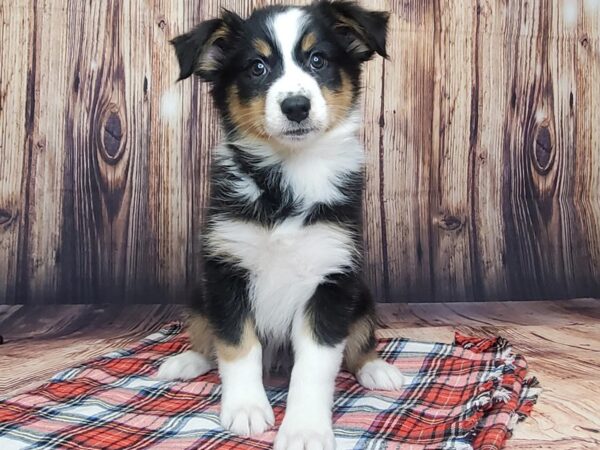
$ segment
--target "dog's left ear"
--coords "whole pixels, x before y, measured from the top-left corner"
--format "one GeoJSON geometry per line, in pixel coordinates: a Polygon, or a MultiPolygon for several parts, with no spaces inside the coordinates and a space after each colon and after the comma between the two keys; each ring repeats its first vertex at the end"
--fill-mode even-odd
{"type": "Polygon", "coordinates": [[[363,8],[354,2],[344,1],[321,1],[316,5],[322,12],[333,21],[333,28],[348,53],[352,55],[362,62],[370,59],[375,53],[387,58],[386,47],[386,39],[389,13],[381,11],[370,11],[363,8]]]}

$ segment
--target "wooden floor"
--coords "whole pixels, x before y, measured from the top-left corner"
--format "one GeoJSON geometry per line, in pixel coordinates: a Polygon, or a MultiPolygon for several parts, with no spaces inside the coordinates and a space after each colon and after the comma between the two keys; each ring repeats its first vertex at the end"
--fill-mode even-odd
{"type": "MultiPolygon", "coordinates": [[[[516,351],[527,356],[532,373],[538,377],[544,390],[531,418],[519,425],[507,449],[600,449],[600,300],[580,299],[555,302],[526,302],[380,305],[380,315],[384,325],[380,332],[381,336],[401,336],[420,340],[450,342],[455,330],[474,335],[502,335],[512,342],[516,351]]],[[[5,341],[0,347],[0,397],[16,393],[37,386],[58,370],[128,344],[160,327],[163,323],[180,317],[183,311],[181,306],[102,306],[74,306],[0,306],[0,333],[5,341]]]]}

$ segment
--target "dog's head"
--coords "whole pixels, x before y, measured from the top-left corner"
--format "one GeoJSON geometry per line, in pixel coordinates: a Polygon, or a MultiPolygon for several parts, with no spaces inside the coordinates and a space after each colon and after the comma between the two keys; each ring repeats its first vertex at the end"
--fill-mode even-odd
{"type": "Polygon", "coordinates": [[[230,11],[223,11],[221,17],[203,22],[190,32],[172,40],[180,65],[180,80],[195,74],[213,85],[212,95],[221,113],[227,132],[237,136],[268,140],[273,139],[284,145],[293,146],[319,136],[343,121],[355,109],[359,88],[361,65],[376,53],[386,57],[387,13],[368,11],[354,3],[342,1],[321,1],[307,7],[272,7],[256,10],[246,21],[230,11]]]}

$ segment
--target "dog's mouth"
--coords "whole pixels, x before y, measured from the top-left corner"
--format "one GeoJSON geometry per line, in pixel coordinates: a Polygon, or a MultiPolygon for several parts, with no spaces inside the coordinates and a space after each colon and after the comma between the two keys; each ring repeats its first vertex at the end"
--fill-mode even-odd
{"type": "Polygon", "coordinates": [[[309,135],[315,131],[317,130],[314,128],[297,128],[295,129],[287,130],[282,133],[283,136],[287,138],[294,139],[301,139],[309,135]]]}

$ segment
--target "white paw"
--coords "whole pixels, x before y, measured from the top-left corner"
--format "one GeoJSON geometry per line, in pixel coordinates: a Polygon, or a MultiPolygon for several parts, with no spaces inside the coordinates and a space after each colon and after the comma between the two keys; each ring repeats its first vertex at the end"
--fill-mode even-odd
{"type": "Polygon", "coordinates": [[[400,390],[404,383],[404,377],[398,368],[380,359],[367,362],[359,371],[356,376],[359,382],[363,387],[374,390],[386,390],[390,391],[395,390],[400,390]]]}
{"type": "Polygon", "coordinates": [[[163,362],[155,376],[155,378],[167,381],[176,380],[189,380],[204,374],[214,368],[214,364],[204,356],[196,352],[190,350],[170,357],[163,362]]]}
{"type": "Polygon", "coordinates": [[[335,450],[335,440],[330,419],[316,420],[312,417],[286,414],[284,420],[276,437],[274,445],[274,450],[335,450]]]}
{"type": "Polygon", "coordinates": [[[262,400],[244,403],[236,400],[222,402],[221,423],[223,427],[235,434],[243,436],[251,436],[261,434],[274,425],[274,416],[272,408],[266,397],[262,400]]]}

